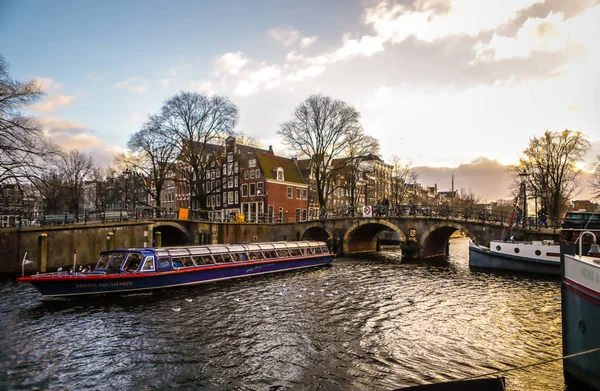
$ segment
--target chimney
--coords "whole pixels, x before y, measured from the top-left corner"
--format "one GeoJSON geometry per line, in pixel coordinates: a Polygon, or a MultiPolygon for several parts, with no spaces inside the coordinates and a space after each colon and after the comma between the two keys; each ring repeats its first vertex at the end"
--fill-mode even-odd
{"type": "Polygon", "coordinates": [[[274,155],[273,149],[271,144],[270,146],[269,144],[269,148],[268,152],[273,155],[274,155]]]}

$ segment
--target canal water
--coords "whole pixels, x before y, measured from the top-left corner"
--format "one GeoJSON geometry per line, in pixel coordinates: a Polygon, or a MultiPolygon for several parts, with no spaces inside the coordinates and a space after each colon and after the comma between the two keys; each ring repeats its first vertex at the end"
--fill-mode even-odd
{"type": "MultiPolygon", "coordinates": [[[[391,247],[374,257],[338,258],[331,267],[253,278],[149,294],[113,298],[43,299],[32,287],[6,279],[0,280],[0,389],[139,390],[183,389],[302,390],[387,390],[412,385],[467,378],[499,370],[506,370],[561,356],[560,288],[558,279],[471,271],[468,266],[468,238],[451,241],[449,261],[434,263],[400,263],[400,253],[391,247]]],[[[564,390],[561,361],[506,373],[508,390],[564,390]]]]}

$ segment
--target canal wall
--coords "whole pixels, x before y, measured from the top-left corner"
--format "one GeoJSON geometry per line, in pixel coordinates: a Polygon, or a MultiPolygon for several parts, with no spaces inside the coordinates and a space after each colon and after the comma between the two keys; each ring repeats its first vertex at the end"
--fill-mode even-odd
{"type": "Polygon", "coordinates": [[[77,264],[81,265],[91,263],[96,263],[100,252],[109,248],[130,247],[142,247],[148,240],[148,235],[152,235],[151,225],[146,222],[132,222],[115,225],[103,224],[94,224],[67,226],[46,227],[8,228],[0,229],[0,274],[15,274],[21,272],[21,262],[26,251],[27,259],[34,262],[26,266],[26,272],[41,271],[38,243],[39,238],[42,234],[47,234],[47,271],[53,271],[62,266],[72,265],[74,252],[77,252],[77,264]],[[108,235],[111,240],[106,240],[108,235]]]}

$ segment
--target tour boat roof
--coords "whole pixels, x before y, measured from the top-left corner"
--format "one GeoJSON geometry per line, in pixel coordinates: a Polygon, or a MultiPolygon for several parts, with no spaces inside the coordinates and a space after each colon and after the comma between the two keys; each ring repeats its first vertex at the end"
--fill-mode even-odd
{"type": "Polygon", "coordinates": [[[173,247],[149,248],[136,248],[108,250],[104,252],[117,251],[134,251],[153,250],[157,256],[193,256],[213,254],[218,254],[253,251],[261,251],[284,249],[293,249],[326,246],[326,242],[316,241],[303,241],[283,242],[250,243],[232,244],[219,244],[195,246],[173,247]]]}

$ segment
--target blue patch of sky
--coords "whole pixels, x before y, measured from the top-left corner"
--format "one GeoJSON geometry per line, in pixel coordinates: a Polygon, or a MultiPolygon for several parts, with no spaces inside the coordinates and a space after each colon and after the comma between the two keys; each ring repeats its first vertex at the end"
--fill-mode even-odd
{"type": "Polygon", "coordinates": [[[131,119],[131,114],[139,110],[143,116],[158,111],[162,102],[180,89],[189,89],[190,80],[209,80],[215,57],[228,52],[242,51],[246,56],[268,64],[282,62],[286,53],[294,49],[274,42],[267,32],[274,27],[288,27],[299,31],[304,36],[319,36],[319,41],[309,50],[313,53],[338,46],[344,33],[357,32],[360,27],[364,3],[360,0],[252,1],[176,1],[168,2],[155,0],[117,1],[18,1],[2,0],[0,4],[0,53],[10,65],[9,74],[18,81],[43,76],[64,84],[63,94],[79,96],[72,104],[56,113],[68,113],[67,119],[81,122],[90,128],[98,130],[113,142],[124,145],[137,123],[131,119]],[[115,84],[133,77],[143,77],[152,83],[144,94],[139,94],[115,88],[115,84]],[[176,80],[167,87],[160,87],[159,80],[171,77],[167,74],[173,67],[178,69],[176,80]],[[101,78],[90,78],[91,73],[101,78]]]}

